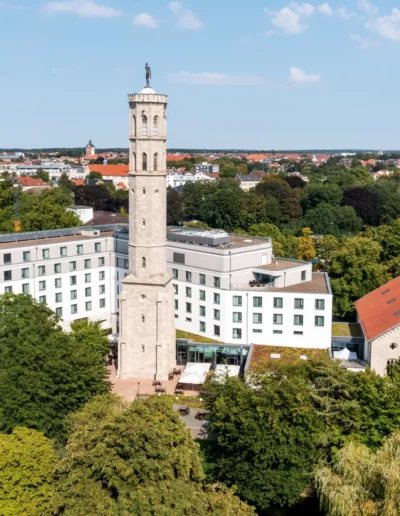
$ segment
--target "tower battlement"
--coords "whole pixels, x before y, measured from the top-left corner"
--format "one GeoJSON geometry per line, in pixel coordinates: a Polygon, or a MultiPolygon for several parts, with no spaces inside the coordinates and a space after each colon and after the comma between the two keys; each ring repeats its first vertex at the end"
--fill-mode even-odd
{"type": "Polygon", "coordinates": [[[136,102],[143,103],[141,102],[148,103],[168,103],[168,96],[163,94],[159,94],[153,91],[154,92],[144,93],[141,92],[139,93],[128,94],[128,103],[136,102]]]}

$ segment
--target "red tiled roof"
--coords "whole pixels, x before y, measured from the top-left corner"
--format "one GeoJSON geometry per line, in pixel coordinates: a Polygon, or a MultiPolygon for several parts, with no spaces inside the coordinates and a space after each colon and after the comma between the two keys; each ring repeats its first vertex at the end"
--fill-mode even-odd
{"type": "Polygon", "coordinates": [[[267,155],[265,154],[249,154],[248,156],[247,154],[247,159],[253,161],[259,161],[267,158],[267,155]]]}
{"type": "Polygon", "coordinates": [[[127,189],[127,185],[126,187],[125,183],[121,182],[116,185],[122,189],[127,189]]]}
{"type": "Polygon", "coordinates": [[[177,154],[167,154],[167,161],[180,161],[188,159],[192,157],[192,155],[188,154],[182,155],[184,154],[175,155],[177,154]]]}
{"type": "Polygon", "coordinates": [[[24,186],[36,187],[41,186],[49,186],[48,183],[44,182],[42,179],[38,178],[28,177],[22,176],[18,178],[18,183],[24,186]]]}
{"type": "Polygon", "coordinates": [[[374,339],[400,324],[400,276],[397,277],[355,302],[355,306],[365,335],[369,341],[374,339]]]}
{"type": "Polygon", "coordinates": [[[72,179],[72,182],[77,186],[82,186],[84,185],[84,181],[81,179],[72,179]]]}
{"type": "Polygon", "coordinates": [[[99,172],[103,176],[127,177],[129,174],[129,164],[113,165],[107,165],[93,164],[89,164],[88,167],[91,172],[99,172]]]}

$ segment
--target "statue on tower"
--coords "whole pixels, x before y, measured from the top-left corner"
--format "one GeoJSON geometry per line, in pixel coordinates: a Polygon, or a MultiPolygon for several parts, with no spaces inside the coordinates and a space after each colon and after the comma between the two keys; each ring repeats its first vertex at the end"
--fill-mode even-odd
{"type": "Polygon", "coordinates": [[[147,62],[145,66],[146,74],[146,87],[150,87],[151,69],[147,62]]]}

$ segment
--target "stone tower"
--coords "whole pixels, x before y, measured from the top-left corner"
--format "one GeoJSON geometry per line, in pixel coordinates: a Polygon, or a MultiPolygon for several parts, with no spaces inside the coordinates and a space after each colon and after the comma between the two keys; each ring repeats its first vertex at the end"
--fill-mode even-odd
{"type": "Polygon", "coordinates": [[[174,317],[174,293],[170,276],[167,272],[166,241],[166,168],[167,96],[156,93],[151,87],[147,86],[139,93],[129,95],[130,159],[129,192],[129,274],[123,281],[123,288],[120,300],[120,323],[118,377],[148,378],[167,379],[169,373],[176,363],[176,343],[174,317]]]}

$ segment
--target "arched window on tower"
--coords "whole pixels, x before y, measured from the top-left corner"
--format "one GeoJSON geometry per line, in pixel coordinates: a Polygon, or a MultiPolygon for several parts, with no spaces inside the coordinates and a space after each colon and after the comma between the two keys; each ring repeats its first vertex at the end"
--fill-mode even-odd
{"type": "Polygon", "coordinates": [[[146,224],[146,223],[145,219],[142,219],[142,225],[145,226],[146,224]]]}
{"type": "Polygon", "coordinates": [[[153,120],[153,135],[158,135],[158,126],[159,120],[158,116],[155,116],[153,120]]]}
{"type": "Polygon", "coordinates": [[[136,170],[136,154],[134,151],[132,154],[133,170],[136,170]]]}
{"type": "Polygon", "coordinates": [[[146,268],[146,258],[144,257],[142,257],[142,268],[146,268]]]}
{"type": "Polygon", "coordinates": [[[135,136],[136,136],[136,118],[133,114],[132,123],[132,135],[135,136]]]}
{"type": "Polygon", "coordinates": [[[147,118],[144,114],[142,117],[142,136],[147,136],[148,132],[148,125],[147,118]]]}
{"type": "Polygon", "coordinates": [[[146,189],[144,188],[142,190],[144,196],[146,193],[146,189]]]}
{"type": "Polygon", "coordinates": [[[147,171],[147,155],[148,154],[144,153],[142,155],[142,169],[143,171],[147,171]]]}
{"type": "Polygon", "coordinates": [[[153,170],[156,171],[158,170],[158,153],[156,153],[154,154],[153,163],[153,170]]]}

